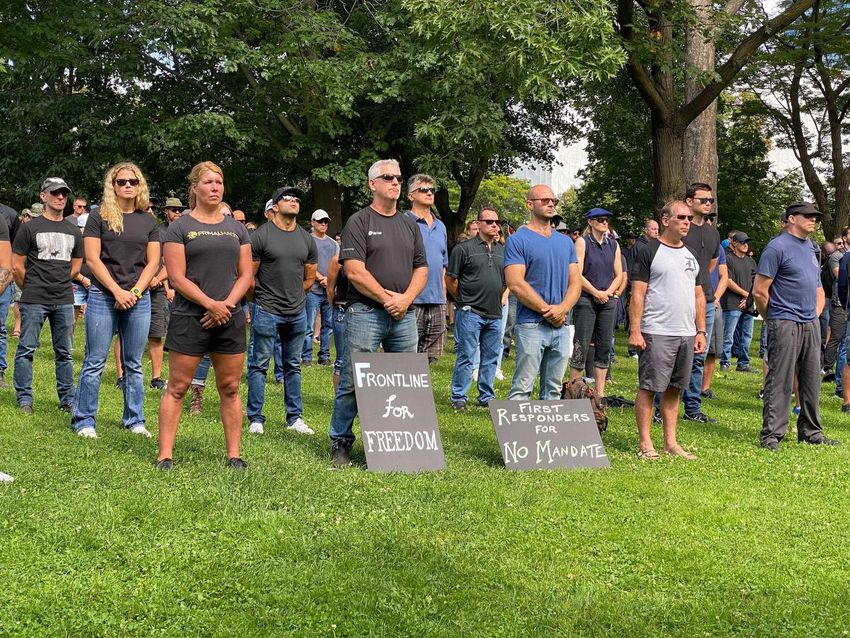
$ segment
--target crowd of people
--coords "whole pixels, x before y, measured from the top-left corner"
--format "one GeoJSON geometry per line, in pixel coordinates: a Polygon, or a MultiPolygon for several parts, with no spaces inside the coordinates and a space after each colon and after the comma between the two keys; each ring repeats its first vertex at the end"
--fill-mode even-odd
{"type": "Polygon", "coordinates": [[[569,229],[556,212],[558,200],[547,185],[535,185],[527,193],[528,221],[513,230],[492,206],[480,209],[450,252],[446,227],[434,213],[435,179],[422,173],[404,180],[396,160],[379,160],[367,172],[372,202],[351,216],[336,239],[328,235],[329,214],[322,210],[312,212],[310,233],[297,224],[305,192],[289,185],[277,189],[265,205],[266,222],[258,227],[224,202],[225,173],[213,162],[200,162],[189,172],[189,208],[173,197],[166,200],[160,225],[145,176],[137,165],[123,161],[107,170],[98,206],[78,196],[65,216],[72,190],[61,177],[44,179],[39,202],[21,213],[0,206],[0,384],[6,385],[6,318],[10,305],[16,307],[13,386],[20,412],[34,414],[33,363],[44,321],[50,323],[59,409],[69,414],[72,431],[84,438],[97,438],[98,401],[104,368],[113,350],[123,402],[122,426],[134,434],[151,438],[144,409],[143,355],[149,350],[152,372],[149,388],[163,392],[159,407],[157,468],[170,471],[185,395],[192,396],[190,412],[199,413],[209,367],[214,368],[229,467],[245,469],[239,445],[246,414],[249,434],[263,435],[267,421],[266,384],[270,363],[283,390],[285,427],[299,434],[314,435],[303,414],[301,367],[312,363],[316,333],[318,365],[332,367],[334,396],[329,432],[334,468],[350,465],[357,409],[350,361],[352,352],[421,352],[434,364],[444,353],[449,322],[453,322],[455,359],[449,395],[453,410],[466,411],[471,385],[479,407],[494,399],[502,361],[514,349],[515,369],[507,399],[529,400],[537,383],[539,400],[560,399],[564,383],[589,382],[598,407],[635,405],[639,456],[650,461],[660,457],[650,434],[653,421],[662,425],[664,453],[691,460],[697,458],[676,440],[680,401],[687,421],[715,423],[703,410],[718,357],[720,369],[754,374],[749,355],[755,315],[764,318],[760,348],[764,363],[762,448],[776,451],[787,433],[793,391],[799,442],[837,445],[823,433],[818,408],[822,372],[833,375],[850,413],[845,340],[850,230],[822,250],[810,238],[821,214],[808,202],[793,203],[781,214],[781,228],[755,263],[746,232],[733,229],[722,242],[715,225],[715,201],[710,184],[693,183],[621,247],[608,210],[594,207],[585,214],[586,229],[569,229]],[[628,354],[639,359],[636,401],[605,395],[614,355],[614,331],[620,320],[628,327],[628,354]],[[85,354],[75,387],[72,344],[76,323],[85,326],[85,354]],[[248,397],[245,411],[239,388],[247,352],[248,397]],[[164,351],[168,351],[168,380],[162,378],[164,351]],[[409,205],[400,209],[403,191],[409,205]]]}

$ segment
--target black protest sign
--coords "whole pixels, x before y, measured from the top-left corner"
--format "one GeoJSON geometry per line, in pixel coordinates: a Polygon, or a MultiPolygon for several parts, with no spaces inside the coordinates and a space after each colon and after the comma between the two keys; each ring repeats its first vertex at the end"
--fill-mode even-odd
{"type": "Polygon", "coordinates": [[[369,470],[413,472],[444,469],[445,461],[437,420],[427,355],[422,353],[351,353],[353,375],[360,422],[360,429],[369,470]]]}
{"type": "Polygon", "coordinates": [[[553,401],[491,401],[488,406],[506,468],[514,470],[565,468],[569,469],[609,467],[609,461],[594,418],[590,401],[586,399],[553,401]]]}

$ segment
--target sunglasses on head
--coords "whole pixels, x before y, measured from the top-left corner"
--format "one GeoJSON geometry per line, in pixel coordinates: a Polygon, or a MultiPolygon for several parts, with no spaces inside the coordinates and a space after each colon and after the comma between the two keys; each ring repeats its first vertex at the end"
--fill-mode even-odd
{"type": "Polygon", "coordinates": [[[403,180],[403,176],[396,174],[384,174],[376,176],[375,180],[379,179],[387,182],[391,182],[396,181],[401,184],[403,180]]]}
{"type": "Polygon", "coordinates": [[[135,186],[139,186],[140,180],[136,178],[120,178],[115,180],[115,184],[121,187],[128,185],[135,186]]]}

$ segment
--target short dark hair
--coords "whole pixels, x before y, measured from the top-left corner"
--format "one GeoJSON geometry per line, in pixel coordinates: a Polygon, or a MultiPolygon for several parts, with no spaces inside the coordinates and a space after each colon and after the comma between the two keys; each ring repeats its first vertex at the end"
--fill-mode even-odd
{"type": "Polygon", "coordinates": [[[699,182],[694,182],[687,187],[686,192],[686,198],[690,199],[694,198],[697,191],[702,190],[710,192],[714,192],[711,186],[705,183],[699,182]]]}
{"type": "Polygon", "coordinates": [[[481,214],[486,211],[491,211],[498,214],[498,213],[494,207],[490,206],[484,206],[480,208],[476,221],[481,219],[481,214]]]}

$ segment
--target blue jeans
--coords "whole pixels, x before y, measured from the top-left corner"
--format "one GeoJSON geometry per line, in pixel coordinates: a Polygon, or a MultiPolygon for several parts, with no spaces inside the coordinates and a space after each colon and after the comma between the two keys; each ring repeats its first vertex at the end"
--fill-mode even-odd
{"type": "Polygon", "coordinates": [[[724,332],[723,351],[720,360],[721,365],[730,365],[735,334],[737,329],[741,329],[741,344],[737,367],[742,368],[748,367],[750,363],[749,351],[753,334],[753,329],[754,317],[739,310],[725,310],[723,315],[724,319],[724,332]]]}
{"type": "Polygon", "coordinates": [[[560,398],[563,379],[571,353],[573,338],[573,327],[565,324],[560,328],[556,328],[544,321],[534,323],[517,323],[514,328],[514,336],[516,347],[516,366],[508,400],[529,400],[539,371],[540,380],[539,397],[542,400],[556,400],[560,398]]]}
{"type": "Polygon", "coordinates": [[[262,413],[265,397],[266,374],[275,344],[275,337],[279,336],[282,347],[283,365],[283,389],[286,414],[286,423],[289,425],[302,415],[301,360],[301,355],[307,322],[305,310],[293,315],[280,315],[267,311],[257,304],[252,321],[247,378],[248,385],[247,416],[249,421],[264,423],[266,418],[262,413]]]}
{"type": "Polygon", "coordinates": [[[13,290],[14,286],[10,283],[2,294],[0,294],[0,372],[5,371],[7,367],[7,362],[6,358],[7,352],[7,339],[6,320],[13,296],[13,290]]]}
{"type": "MultiPolygon", "coordinates": [[[[694,354],[689,387],[683,394],[683,400],[686,414],[693,415],[701,412],[701,394],[703,376],[703,372],[706,353],[699,354],[694,354]]],[[[706,325],[706,342],[710,344],[713,331],[715,316],[715,307],[713,302],[707,302],[705,315],[706,325]]]]}
{"type": "Polygon", "coordinates": [[[346,345],[340,373],[340,382],[335,396],[329,434],[332,441],[342,441],[350,445],[354,442],[353,423],[358,411],[354,389],[351,354],[355,352],[377,352],[382,345],[384,352],[416,352],[418,341],[418,329],[413,310],[409,310],[402,319],[396,320],[382,308],[375,308],[359,302],[349,304],[346,314],[346,345]]]}
{"type": "Polygon", "coordinates": [[[74,399],[73,356],[73,344],[72,340],[74,320],[73,304],[51,305],[20,303],[21,323],[21,334],[15,357],[15,365],[13,378],[18,405],[33,404],[32,384],[34,355],[40,344],[39,338],[45,320],[49,321],[55,358],[56,387],[60,405],[71,405],[74,399]]]}
{"type": "Polygon", "coordinates": [[[346,306],[333,305],[333,329],[335,352],[335,360],[333,366],[335,374],[340,374],[342,362],[346,348],[346,306]]]}
{"type": "MultiPolygon", "coordinates": [[[[505,330],[508,319],[509,311],[509,304],[505,304],[502,308],[502,311],[499,340],[503,343],[504,341],[505,330]]],[[[472,364],[473,369],[478,369],[480,365],[480,349],[476,349],[473,358],[472,364]]],[[[500,369],[504,353],[504,349],[500,348],[496,366],[496,370],[500,369]]],[[[455,340],[456,344],[459,340],[456,332],[455,340]]],[[[455,348],[455,352],[457,352],[457,345],[455,348]]],[[[455,330],[457,330],[456,325],[455,326],[455,330]]]]}
{"type": "Polygon", "coordinates": [[[456,307],[455,318],[459,340],[455,345],[457,355],[451,382],[451,402],[467,402],[467,390],[470,384],[476,353],[480,361],[478,379],[478,403],[487,403],[495,397],[493,386],[496,370],[502,350],[502,319],[484,317],[465,307],[456,307]]]}
{"type": "Polygon", "coordinates": [[[120,344],[124,381],[122,388],[124,396],[122,423],[126,429],[145,422],[143,407],[145,394],[142,361],[147,341],[151,317],[150,295],[146,292],[128,311],[114,308],[114,299],[94,286],[90,286],[85,317],[86,353],[81,370],[72,412],[71,427],[76,432],[87,427],[95,427],[98,408],[98,398],[102,374],[111,349],[112,337],[117,331],[120,344]]]}
{"type": "Polygon", "coordinates": [[[332,324],[332,309],[327,299],[325,291],[321,293],[308,292],[306,296],[306,303],[305,307],[307,323],[307,327],[302,356],[302,361],[308,363],[312,361],[313,351],[313,330],[317,314],[321,313],[320,338],[318,357],[319,362],[330,361],[330,342],[333,331],[332,324]]]}

